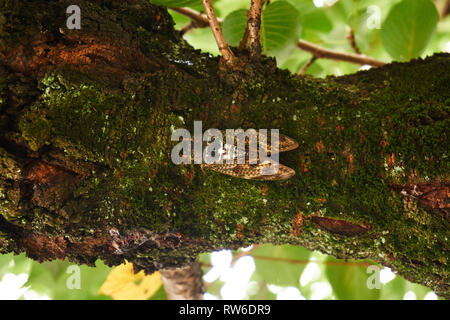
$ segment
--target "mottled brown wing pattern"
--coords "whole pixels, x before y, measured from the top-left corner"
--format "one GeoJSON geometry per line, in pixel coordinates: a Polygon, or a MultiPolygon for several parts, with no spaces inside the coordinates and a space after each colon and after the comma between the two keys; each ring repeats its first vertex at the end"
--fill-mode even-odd
{"type": "Polygon", "coordinates": [[[272,174],[266,175],[262,175],[262,169],[270,167],[270,163],[265,163],[251,164],[245,163],[247,164],[211,164],[204,166],[207,168],[214,171],[231,176],[244,179],[259,180],[283,180],[288,179],[294,175],[295,175],[295,171],[288,167],[281,164],[278,165],[278,170],[272,174]]]}
{"type": "MultiPolygon", "coordinates": [[[[275,181],[276,180],[285,180],[290,178],[295,175],[295,171],[288,167],[278,163],[277,170],[272,173],[274,174],[263,174],[262,171],[265,168],[270,168],[272,164],[268,161],[264,162],[260,162],[259,157],[256,164],[250,164],[246,156],[246,163],[238,165],[236,157],[233,164],[208,164],[203,166],[209,169],[224,174],[238,178],[246,179],[275,181]]],[[[298,143],[291,138],[280,134],[279,137],[279,148],[278,152],[284,152],[293,150],[298,147],[298,143]]],[[[270,143],[262,144],[262,148],[266,150],[269,155],[273,151],[270,143]]],[[[249,144],[247,140],[245,144],[249,144]]],[[[246,145],[246,150],[249,148],[246,145]]],[[[258,141],[260,142],[259,136],[258,141]]]]}
{"type": "MultiPolygon", "coordinates": [[[[279,135],[279,151],[277,152],[285,152],[293,150],[297,148],[298,147],[298,143],[293,139],[287,136],[280,134],[279,135]]],[[[262,144],[262,146],[269,154],[271,151],[272,147],[270,143],[266,144],[262,144]]],[[[258,135],[258,140],[260,144],[261,142],[261,138],[260,140],[258,135]]]]}

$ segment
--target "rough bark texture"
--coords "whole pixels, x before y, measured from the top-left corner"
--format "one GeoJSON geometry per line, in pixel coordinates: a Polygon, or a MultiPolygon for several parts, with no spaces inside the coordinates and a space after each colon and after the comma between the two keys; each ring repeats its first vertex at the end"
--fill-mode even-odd
{"type": "Polygon", "coordinates": [[[161,274],[168,300],[202,300],[204,292],[203,279],[202,280],[203,273],[199,262],[196,262],[188,266],[180,268],[169,268],[161,270],[161,274]]]}
{"type": "Polygon", "coordinates": [[[65,25],[66,9],[73,1],[46,1],[0,0],[0,253],[22,252],[39,261],[67,258],[78,263],[92,264],[99,257],[112,266],[126,259],[149,273],[157,269],[182,266],[194,261],[198,253],[219,248],[236,248],[255,243],[293,244],[347,259],[369,258],[392,268],[409,280],[426,285],[445,297],[450,297],[449,160],[450,55],[439,53],[428,59],[393,64],[348,76],[322,79],[295,76],[277,68],[272,58],[251,62],[241,53],[235,52],[243,66],[234,71],[224,68],[217,58],[192,49],[173,28],[173,23],[166,10],[143,1],[78,1],[82,17],[82,30],[68,30],[65,25]],[[206,176],[197,165],[174,166],[170,158],[170,150],[176,143],[170,141],[171,129],[184,127],[192,131],[193,120],[203,120],[203,128],[276,128],[299,142],[299,149],[281,155],[281,162],[296,170],[296,176],[284,182],[246,181],[207,171],[206,176]]]}

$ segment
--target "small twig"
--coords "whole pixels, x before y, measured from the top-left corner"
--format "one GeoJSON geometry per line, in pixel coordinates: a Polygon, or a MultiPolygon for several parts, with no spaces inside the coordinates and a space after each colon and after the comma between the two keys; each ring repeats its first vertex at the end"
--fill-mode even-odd
{"type": "Polygon", "coordinates": [[[362,54],[356,54],[344,53],[328,49],[323,48],[316,45],[300,39],[297,45],[299,49],[312,53],[317,58],[322,58],[343,61],[356,64],[365,65],[369,65],[375,67],[384,66],[386,63],[362,54]]]}
{"type": "MultiPolygon", "coordinates": [[[[185,26],[180,30],[181,34],[183,35],[195,29],[196,28],[202,28],[209,27],[209,21],[207,16],[206,15],[192,9],[188,8],[178,8],[174,7],[170,9],[191,19],[191,22],[185,26]]],[[[218,22],[222,24],[222,19],[218,18],[217,17],[218,22]]]]}
{"type": "Polygon", "coordinates": [[[180,29],[181,36],[182,35],[183,35],[193,30],[197,27],[195,22],[191,21],[190,23],[180,29]]]}
{"type": "Polygon", "coordinates": [[[209,25],[208,17],[206,15],[189,8],[183,8],[185,7],[181,8],[170,8],[170,9],[179,13],[189,18],[195,23],[196,27],[202,28],[210,26],[209,25]]]}
{"type": "MultiPolygon", "coordinates": [[[[337,266],[350,266],[367,267],[375,263],[364,262],[352,261],[326,261],[308,260],[292,259],[275,257],[267,256],[263,256],[253,255],[246,252],[238,257],[240,258],[246,256],[250,256],[257,260],[290,263],[288,264],[303,264],[314,263],[326,265],[337,266]]],[[[209,268],[213,267],[210,263],[201,263],[201,266],[209,268]]]]}
{"type": "Polygon", "coordinates": [[[265,256],[258,256],[252,255],[253,258],[257,260],[263,260],[270,261],[283,262],[293,264],[302,264],[315,263],[327,265],[340,266],[354,266],[367,267],[371,265],[372,265],[372,263],[364,262],[342,261],[323,261],[307,260],[303,260],[291,259],[275,257],[265,256]]]}
{"type": "Polygon", "coordinates": [[[316,56],[312,56],[312,58],[306,62],[298,72],[298,75],[303,75],[309,67],[313,64],[316,59],[317,61],[317,57],[316,56]]]}
{"type": "Polygon", "coordinates": [[[247,26],[249,41],[250,57],[255,58],[259,57],[261,54],[260,31],[261,23],[261,18],[262,6],[265,0],[251,0],[251,6],[247,14],[247,26]]]}
{"type": "Polygon", "coordinates": [[[354,31],[351,27],[347,36],[348,41],[349,39],[350,44],[355,52],[357,54],[361,54],[361,52],[358,46],[357,47],[354,31]]]}
{"type": "Polygon", "coordinates": [[[245,29],[243,37],[241,41],[240,40],[239,51],[240,51],[244,50],[247,44],[249,34],[248,25],[247,25],[246,29],[245,29]]]}
{"type": "Polygon", "coordinates": [[[252,252],[262,246],[260,245],[262,244],[255,244],[250,250],[246,251],[242,251],[234,255],[233,259],[231,263],[231,266],[235,266],[234,265],[240,257],[251,255],[252,252]]]}
{"type": "Polygon", "coordinates": [[[205,8],[206,14],[208,18],[209,24],[217,44],[220,51],[224,60],[228,66],[233,66],[235,61],[235,57],[224,37],[218,20],[215,14],[214,9],[212,5],[211,0],[202,0],[205,8]]]}

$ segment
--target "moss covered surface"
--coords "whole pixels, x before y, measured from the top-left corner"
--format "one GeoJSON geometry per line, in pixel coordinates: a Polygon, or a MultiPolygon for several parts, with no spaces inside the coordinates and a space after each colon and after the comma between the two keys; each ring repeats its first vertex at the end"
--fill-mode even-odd
{"type": "MultiPolygon", "coordinates": [[[[115,265],[125,258],[148,271],[191,261],[202,251],[223,248],[235,248],[253,243],[295,244],[346,259],[369,258],[392,267],[409,279],[429,286],[442,295],[449,296],[449,220],[416,199],[403,195],[390,186],[428,183],[438,186],[448,186],[449,163],[448,159],[450,55],[442,54],[404,64],[399,63],[345,77],[321,79],[294,76],[277,68],[273,59],[244,64],[242,70],[233,72],[221,69],[218,59],[195,51],[176,35],[166,12],[143,2],[139,4],[149,16],[131,16],[134,7],[123,4],[90,6],[94,12],[108,10],[123,18],[124,30],[110,28],[112,35],[99,34],[99,40],[121,46],[130,41],[155,63],[144,72],[113,72],[112,79],[95,67],[96,59],[88,69],[78,69],[66,62],[33,74],[38,92],[31,103],[14,104],[14,86],[7,68],[0,69],[0,115],[10,121],[3,129],[0,152],[1,252],[27,250],[14,233],[19,228],[53,237],[65,237],[66,241],[82,241],[87,237],[108,237],[109,247],[90,254],[115,265]],[[280,162],[296,170],[296,175],[287,181],[277,182],[241,180],[201,169],[196,165],[174,165],[169,156],[176,142],[169,141],[172,130],[185,127],[193,132],[193,120],[203,120],[203,129],[276,128],[299,143],[298,149],[281,155],[280,162]],[[346,234],[327,224],[339,220],[335,225],[364,231],[346,234]],[[111,237],[111,230],[116,228],[120,236],[111,237]]],[[[65,255],[82,264],[88,260],[80,250],[65,255]]],[[[1,38],[2,46],[18,34],[13,32],[1,38]]],[[[79,37],[83,39],[93,31],[87,26],[79,37]]],[[[88,11],[92,20],[102,18],[88,11]]],[[[5,26],[11,17],[0,21],[5,26]]]]}

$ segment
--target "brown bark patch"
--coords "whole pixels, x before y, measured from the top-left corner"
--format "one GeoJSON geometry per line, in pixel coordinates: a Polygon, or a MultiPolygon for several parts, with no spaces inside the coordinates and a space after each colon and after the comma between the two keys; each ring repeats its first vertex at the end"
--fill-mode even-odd
{"type": "Polygon", "coordinates": [[[25,249],[28,256],[40,262],[53,260],[56,259],[63,259],[66,257],[66,253],[67,243],[62,236],[53,238],[49,238],[48,236],[41,234],[37,234],[33,233],[23,237],[22,244],[25,249]]]}
{"type": "Polygon", "coordinates": [[[351,236],[365,233],[369,230],[368,226],[356,224],[348,221],[331,218],[325,217],[320,217],[314,216],[310,218],[314,223],[318,225],[322,228],[332,233],[340,234],[345,235],[351,236]]]}
{"type": "Polygon", "coordinates": [[[301,211],[298,211],[298,212],[293,222],[293,228],[292,226],[291,236],[294,237],[298,236],[299,232],[300,233],[302,225],[303,225],[303,215],[301,211]]]}
{"type": "Polygon", "coordinates": [[[315,146],[315,147],[317,151],[317,152],[321,152],[324,151],[325,147],[322,141],[318,141],[315,146]]]}
{"type": "Polygon", "coordinates": [[[242,236],[243,225],[241,224],[237,224],[237,227],[236,236],[238,239],[242,239],[243,235],[242,236]]]}
{"type": "Polygon", "coordinates": [[[261,195],[264,196],[266,195],[268,190],[267,185],[263,185],[261,188],[261,195]]]}
{"type": "Polygon", "coordinates": [[[78,183],[78,178],[74,173],[63,168],[51,165],[37,160],[28,165],[26,172],[26,179],[31,185],[31,202],[35,205],[46,208],[50,210],[54,210],[60,207],[60,205],[70,197],[74,188],[75,188],[78,183]]]}
{"type": "Polygon", "coordinates": [[[395,164],[395,155],[396,154],[392,153],[388,156],[387,165],[388,163],[388,167],[391,171],[394,168],[395,164]]]}
{"type": "Polygon", "coordinates": [[[57,259],[64,259],[68,257],[83,257],[83,261],[88,262],[94,262],[102,252],[109,252],[111,251],[109,247],[110,239],[107,237],[101,237],[87,236],[80,240],[72,240],[68,237],[63,236],[53,237],[40,233],[22,232],[20,240],[23,248],[29,257],[40,262],[49,261],[57,259]]]}
{"type": "Polygon", "coordinates": [[[26,74],[35,74],[50,66],[72,65],[87,71],[93,68],[109,74],[116,74],[123,75],[124,70],[130,72],[155,71],[160,68],[159,64],[146,57],[137,49],[125,44],[119,45],[108,43],[99,43],[98,39],[90,37],[75,39],[66,39],[66,43],[60,43],[53,45],[50,40],[39,40],[26,47],[24,45],[20,45],[10,51],[4,53],[0,53],[0,60],[10,67],[14,70],[26,74]]]}
{"type": "Polygon", "coordinates": [[[348,165],[348,168],[349,172],[353,173],[354,171],[353,159],[354,160],[353,154],[349,154],[348,156],[347,154],[346,161],[348,165]]]}
{"type": "Polygon", "coordinates": [[[431,208],[435,210],[441,214],[448,220],[450,220],[450,185],[447,183],[415,183],[417,184],[401,185],[391,185],[391,188],[398,192],[404,196],[410,198],[417,199],[420,204],[427,207],[431,208]]]}

